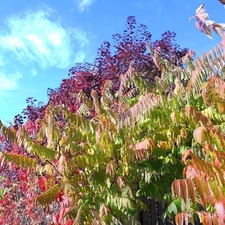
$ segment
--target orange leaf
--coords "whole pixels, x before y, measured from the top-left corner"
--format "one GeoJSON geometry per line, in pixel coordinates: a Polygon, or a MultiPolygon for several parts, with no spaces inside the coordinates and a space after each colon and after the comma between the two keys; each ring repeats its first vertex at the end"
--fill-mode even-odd
{"type": "Polygon", "coordinates": [[[212,222],[211,215],[208,213],[203,212],[201,215],[202,220],[202,224],[207,225],[212,225],[212,222]]]}
{"type": "Polygon", "coordinates": [[[215,198],[210,186],[209,181],[205,179],[208,179],[203,177],[202,176],[202,181],[204,178],[204,185],[207,198],[209,202],[213,207],[215,203],[215,198]]]}
{"type": "Polygon", "coordinates": [[[178,197],[179,198],[181,196],[180,191],[180,180],[175,180],[174,182],[173,180],[172,187],[172,193],[174,197],[178,197]]]}
{"type": "Polygon", "coordinates": [[[213,225],[220,225],[218,217],[217,216],[215,212],[213,215],[212,213],[212,217],[213,225]]]}
{"type": "Polygon", "coordinates": [[[206,206],[206,196],[204,190],[202,186],[201,181],[199,177],[196,177],[192,180],[194,180],[195,186],[199,194],[200,202],[205,209],[206,206]]]}
{"type": "Polygon", "coordinates": [[[183,225],[183,214],[182,213],[178,213],[176,216],[175,221],[176,221],[176,225],[183,225]]]}
{"type": "Polygon", "coordinates": [[[188,197],[188,191],[187,184],[185,179],[181,179],[183,180],[180,180],[180,186],[181,192],[181,196],[184,200],[185,203],[187,203],[188,197]]]}
{"type": "Polygon", "coordinates": [[[188,178],[187,180],[186,178],[188,189],[188,193],[191,198],[192,201],[195,205],[196,201],[196,195],[193,182],[192,179],[188,178]]]}
{"type": "Polygon", "coordinates": [[[223,114],[225,111],[225,102],[223,101],[218,101],[216,102],[217,108],[220,114],[223,114]]]}

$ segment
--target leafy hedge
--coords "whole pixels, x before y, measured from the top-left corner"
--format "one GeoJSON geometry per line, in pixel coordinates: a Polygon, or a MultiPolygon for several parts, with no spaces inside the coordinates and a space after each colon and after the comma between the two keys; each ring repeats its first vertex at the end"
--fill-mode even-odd
{"type": "MultiPolygon", "coordinates": [[[[156,66],[161,73],[161,77],[156,77],[154,86],[144,80],[135,70],[132,62],[126,73],[120,76],[120,87],[116,93],[112,92],[113,84],[111,80],[106,81],[100,98],[97,92],[92,90],[91,99],[82,92],[79,96],[80,106],[75,115],[63,106],[54,106],[49,103],[44,115],[35,122],[38,126],[37,133],[29,134],[27,127],[22,125],[17,129],[12,127],[7,128],[1,123],[1,129],[6,140],[21,148],[25,149],[25,153],[2,153],[3,160],[10,161],[19,166],[23,166],[35,171],[35,176],[43,177],[39,184],[40,193],[36,198],[36,203],[49,208],[54,201],[60,203],[60,211],[55,217],[56,224],[63,224],[68,219],[74,224],[139,224],[137,215],[140,210],[146,210],[146,205],[141,201],[142,197],[152,198],[169,203],[165,216],[174,216],[178,225],[190,222],[194,225],[194,218],[199,217],[203,224],[224,224],[225,214],[225,169],[224,165],[225,157],[225,106],[224,51],[223,46],[219,45],[199,58],[194,59],[192,50],[183,59],[183,67],[162,57],[160,48],[153,49],[149,45],[149,50],[156,66]],[[91,116],[94,110],[96,116],[91,116]]],[[[203,22],[205,12],[203,5],[196,11],[197,23],[203,22]]],[[[203,32],[208,32],[207,24],[202,24],[203,32]]],[[[214,23],[211,28],[216,28],[214,23]]]]}

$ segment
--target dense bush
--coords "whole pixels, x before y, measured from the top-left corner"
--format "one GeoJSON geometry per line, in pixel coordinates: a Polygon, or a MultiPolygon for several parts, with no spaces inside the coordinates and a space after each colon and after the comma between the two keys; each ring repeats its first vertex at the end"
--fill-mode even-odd
{"type": "MultiPolygon", "coordinates": [[[[219,45],[199,58],[194,59],[192,50],[181,58],[183,53],[177,54],[162,46],[163,40],[148,46],[150,54],[145,53],[146,49],[142,43],[147,39],[139,39],[139,45],[135,41],[135,32],[131,33],[135,26],[135,19],[130,16],[125,36],[114,35],[118,48],[115,55],[111,56],[107,42],[99,49],[101,53],[94,64],[77,65],[70,70],[71,78],[63,81],[60,88],[49,93],[48,105],[36,107],[32,99],[29,105],[32,109],[24,112],[29,120],[23,125],[12,126],[8,128],[1,124],[2,133],[1,140],[4,144],[1,160],[3,178],[1,209],[4,224],[27,223],[45,223],[49,220],[54,224],[130,224],[138,224],[137,215],[140,210],[146,210],[146,205],[141,201],[142,197],[157,199],[169,203],[164,215],[175,217],[176,225],[193,223],[196,216],[205,224],[224,224],[225,204],[224,181],[225,111],[224,92],[225,88],[224,73],[224,47],[219,45]],[[6,217],[13,208],[15,216],[13,221],[6,217]],[[123,59],[130,59],[129,69],[125,72],[129,63],[123,59]],[[37,116],[32,117],[33,110],[38,112],[37,116]],[[136,59],[131,52],[140,54],[136,59]],[[74,88],[83,84],[82,88],[78,90],[74,88]],[[42,207],[34,205],[33,199],[42,207]],[[126,40],[131,46],[123,45],[126,40]],[[102,79],[99,84],[97,78],[102,79]],[[29,217],[25,218],[25,212],[29,217]]],[[[223,25],[207,22],[207,15],[202,5],[196,12],[197,25],[200,30],[209,36],[212,29],[222,35],[223,25]]],[[[169,46],[172,42],[173,33],[166,32],[162,38],[169,46]]],[[[136,31],[145,36],[149,38],[149,33],[136,31]]]]}

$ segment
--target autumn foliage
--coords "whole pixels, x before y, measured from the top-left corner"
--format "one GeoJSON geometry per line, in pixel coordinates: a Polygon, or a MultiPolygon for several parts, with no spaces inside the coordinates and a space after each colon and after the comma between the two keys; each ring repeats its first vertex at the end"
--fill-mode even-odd
{"type": "MultiPolygon", "coordinates": [[[[70,77],[64,80],[58,89],[49,91],[49,102],[45,105],[37,105],[32,98],[28,99],[28,105],[21,116],[17,116],[15,123],[8,127],[0,123],[4,150],[1,154],[1,166],[0,219],[2,224],[138,224],[138,212],[149,210],[142,200],[143,198],[160,200],[168,205],[163,216],[174,218],[177,225],[193,223],[198,219],[205,225],[225,223],[225,195],[224,191],[225,181],[224,175],[225,147],[225,110],[224,41],[209,52],[195,59],[193,51],[181,50],[173,41],[175,34],[168,31],[162,35],[162,39],[146,45],[151,36],[144,25],[137,26],[134,17],[128,17],[127,27],[123,35],[117,34],[113,36],[115,43],[115,54],[111,53],[109,42],[103,43],[93,64],[76,64],[69,72],[70,77]],[[21,126],[24,115],[28,120],[21,126]],[[13,210],[14,216],[8,217],[13,210]]],[[[223,25],[209,22],[203,4],[196,11],[197,28],[211,37],[211,29],[220,35],[223,31],[223,25]]]]}
{"type": "Polygon", "coordinates": [[[100,96],[106,80],[111,80],[113,84],[112,92],[114,93],[118,90],[120,82],[119,77],[126,72],[129,67],[130,62],[133,61],[135,70],[148,82],[154,84],[154,80],[155,76],[160,76],[161,73],[155,65],[148,50],[148,43],[152,42],[153,48],[159,47],[161,50],[163,58],[173,60],[174,64],[179,63],[181,58],[189,51],[185,48],[181,48],[175,42],[176,33],[168,31],[162,34],[162,38],[153,42],[151,40],[151,33],[147,30],[147,26],[142,24],[137,24],[135,17],[131,16],[127,19],[126,28],[122,34],[117,34],[113,35],[113,45],[106,41],[102,43],[101,47],[97,50],[97,56],[93,63],[76,63],[69,71],[69,78],[62,80],[60,87],[55,89],[48,89],[49,102],[45,105],[38,103],[32,98],[27,98],[27,106],[21,115],[17,115],[15,119],[15,124],[18,125],[22,123],[25,118],[34,122],[38,118],[42,118],[45,108],[49,104],[56,106],[64,104],[71,112],[76,112],[81,103],[79,100],[79,93],[84,93],[89,99],[90,97],[91,90],[96,90],[100,96]]]}

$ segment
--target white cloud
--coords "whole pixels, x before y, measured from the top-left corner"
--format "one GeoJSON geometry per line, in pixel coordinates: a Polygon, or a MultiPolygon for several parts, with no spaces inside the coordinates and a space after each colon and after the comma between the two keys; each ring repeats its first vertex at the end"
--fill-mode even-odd
{"type": "Polygon", "coordinates": [[[5,74],[0,72],[0,91],[3,91],[15,89],[17,86],[17,81],[22,77],[20,73],[11,74],[5,75],[5,74]]]}
{"type": "Polygon", "coordinates": [[[37,74],[37,69],[36,71],[33,67],[30,72],[31,72],[31,76],[36,76],[37,74]]]}
{"type": "Polygon", "coordinates": [[[56,67],[61,68],[68,68],[74,63],[75,59],[80,56],[81,48],[89,44],[86,35],[82,30],[70,28],[64,28],[59,22],[52,18],[54,16],[52,11],[49,9],[36,11],[28,11],[23,14],[11,16],[6,22],[7,30],[1,29],[0,34],[0,64],[1,64],[3,56],[11,54],[11,59],[16,60],[25,65],[29,65],[32,63],[37,63],[42,68],[56,67]]]}
{"type": "Polygon", "coordinates": [[[86,55],[82,52],[77,52],[76,59],[75,57],[74,63],[77,62],[82,62],[84,60],[85,56],[86,55]]]}
{"type": "Polygon", "coordinates": [[[78,8],[81,12],[88,8],[89,8],[89,6],[95,1],[93,0],[75,0],[75,4],[78,4],[78,8]]]}

